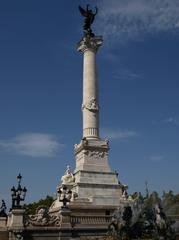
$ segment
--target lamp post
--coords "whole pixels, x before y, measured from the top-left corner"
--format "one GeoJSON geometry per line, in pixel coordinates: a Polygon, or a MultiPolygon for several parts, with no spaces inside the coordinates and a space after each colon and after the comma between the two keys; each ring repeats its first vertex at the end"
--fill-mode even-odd
{"type": "Polygon", "coordinates": [[[57,190],[59,197],[59,201],[62,202],[63,202],[63,207],[61,208],[67,208],[67,203],[70,202],[72,195],[72,191],[68,189],[64,184],[63,187],[58,189],[58,192],[57,190]]]}
{"type": "Polygon", "coordinates": [[[22,188],[21,185],[21,181],[22,177],[20,173],[17,177],[18,185],[16,189],[14,186],[11,188],[12,204],[12,209],[20,209],[22,207],[20,203],[20,202],[25,200],[26,193],[27,191],[26,187],[22,188]]]}
{"type": "Polygon", "coordinates": [[[4,200],[2,200],[2,203],[0,209],[0,217],[7,217],[6,210],[7,209],[6,204],[4,200]]]}
{"type": "Polygon", "coordinates": [[[61,228],[70,229],[71,229],[72,225],[71,227],[70,215],[71,217],[71,211],[67,205],[68,201],[69,203],[72,197],[72,192],[66,185],[62,185],[62,186],[58,188],[57,193],[58,193],[59,201],[63,203],[63,207],[62,205],[61,208],[59,212],[59,213],[61,217],[61,228]]]}

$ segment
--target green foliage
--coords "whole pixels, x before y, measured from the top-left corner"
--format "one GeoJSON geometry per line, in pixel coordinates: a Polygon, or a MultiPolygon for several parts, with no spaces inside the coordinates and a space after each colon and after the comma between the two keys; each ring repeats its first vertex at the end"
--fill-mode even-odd
{"type": "Polygon", "coordinates": [[[45,199],[40,199],[38,202],[34,202],[29,204],[24,204],[24,209],[25,207],[26,214],[31,215],[35,214],[36,213],[36,209],[40,206],[45,206],[50,207],[54,200],[55,199],[51,196],[49,196],[47,195],[45,199]]]}
{"type": "Polygon", "coordinates": [[[122,218],[124,221],[126,225],[130,225],[132,217],[132,210],[130,206],[128,206],[124,208],[124,212],[122,218]]]}
{"type": "Polygon", "coordinates": [[[158,193],[154,191],[150,194],[148,193],[145,197],[140,194],[135,193],[132,195],[134,199],[142,200],[139,202],[141,203],[140,208],[139,214],[135,220],[132,219],[133,215],[133,211],[130,206],[126,206],[121,216],[110,224],[109,229],[109,236],[115,240],[142,239],[150,239],[157,240],[161,239],[170,240],[176,240],[176,234],[172,226],[175,221],[168,217],[167,215],[172,212],[173,215],[179,215],[179,194],[175,195],[172,191],[164,192],[162,198],[160,197],[158,193]]]}
{"type": "Polygon", "coordinates": [[[154,191],[154,192],[151,193],[145,201],[145,205],[149,207],[152,205],[161,204],[164,210],[167,215],[179,215],[179,194],[177,194],[175,195],[173,191],[169,190],[171,191],[165,192],[164,190],[162,197],[160,197],[158,193],[154,191]]]}
{"type": "Polygon", "coordinates": [[[155,191],[151,193],[145,201],[145,206],[148,207],[153,206],[157,204],[161,204],[161,198],[160,198],[158,193],[155,191]]]}
{"type": "Polygon", "coordinates": [[[174,195],[173,191],[165,192],[164,190],[162,198],[162,204],[166,212],[166,214],[171,215],[179,215],[179,194],[174,195]]]}

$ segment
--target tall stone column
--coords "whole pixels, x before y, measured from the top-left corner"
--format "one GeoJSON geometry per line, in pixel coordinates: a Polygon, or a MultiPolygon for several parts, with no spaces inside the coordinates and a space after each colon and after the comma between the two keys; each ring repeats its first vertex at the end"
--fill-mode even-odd
{"type": "Polygon", "coordinates": [[[102,44],[102,37],[98,37],[94,36],[96,37],[85,37],[79,42],[78,47],[78,51],[82,52],[83,54],[83,101],[82,105],[83,121],[83,138],[90,139],[99,139],[99,109],[98,88],[97,74],[96,67],[96,54],[98,49],[102,44]]]}
{"type": "Polygon", "coordinates": [[[76,163],[76,167],[74,171],[74,175],[75,181],[72,190],[77,196],[79,202],[81,199],[95,205],[118,205],[122,192],[122,188],[118,180],[117,174],[111,170],[108,161],[108,156],[109,148],[108,141],[100,138],[99,133],[99,108],[98,89],[98,85],[96,63],[96,54],[98,49],[102,44],[102,37],[86,35],[82,39],[78,44],[77,50],[83,53],[83,101],[82,105],[83,121],[83,137],[79,144],[76,144],[74,150],[76,163]]]}
{"type": "Polygon", "coordinates": [[[107,141],[100,139],[99,134],[99,108],[98,89],[98,85],[96,63],[96,54],[98,49],[102,44],[102,37],[92,36],[84,36],[78,44],[77,50],[83,53],[83,100],[82,104],[83,124],[83,134],[82,141],[77,145],[75,147],[76,167],[75,172],[80,170],[93,171],[101,171],[107,172],[111,171],[108,162],[108,153],[109,147],[107,141]]]}

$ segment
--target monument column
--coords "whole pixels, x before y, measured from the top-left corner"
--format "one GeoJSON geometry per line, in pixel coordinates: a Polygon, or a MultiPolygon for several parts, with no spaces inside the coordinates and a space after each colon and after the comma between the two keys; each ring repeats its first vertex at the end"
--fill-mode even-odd
{"type": "Polygon", "coordinates": [[[90,36],[86,36],[79,42],[77,50],[83,53],[83,101],[82,105],[83,121],[83,138],[90,139],[99,139],[99,109],[98,88],[97,76],[96,65],[96,54],[98,49],[102,44],[102,37],[90,36]]]}
{"type": "Polygon", "coordinates": [[[84,34],[77,46],[77,50],[83,53],[83,100],[82,104],[83,126],[83,137],[79,144],[75,144],[74,150],[76,166],[74,172],[74,181],[72,191],[79,201],[90,203],[97,205],[118,205],[119,203],[119,199],[122,194],[121,186],[118,180],[117,174],[111,170],[108,161],[108,157],[109,147],[108,140],[100,138],[99,131],[99,107],[98,86],[96,60],[96,54],[103,41],[101,36],[96,36],[92,31],[91,26],[97,13],[97,7],[95,13],[90,9],[88,4],[85,9],[79,6],[80,13],[85,17],[83,26],[84,34]]]}
{"type": "Polygon", "coordinates": [[[102,44],[102,37],[88,34],[82,38],[82,40],[78,43],[77,50],[83,53],[83,100],[82,104],[83,124],[83,135],[82,140],[79,145],[75,145],[76,168],[75,171],[76,172],[80,170],[91,171],[98,171],[111,172],[110,168],[108,164],[108,149],[109,151],[108,141],[100,139],[99,134],[99,110],[98,87],[97,75],[96,62],[96,54],[98,49],[102,44]]]}

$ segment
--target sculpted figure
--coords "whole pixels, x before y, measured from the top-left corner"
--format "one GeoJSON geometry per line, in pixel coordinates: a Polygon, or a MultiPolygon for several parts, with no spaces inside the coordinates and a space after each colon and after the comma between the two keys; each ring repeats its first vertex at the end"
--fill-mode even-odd
{"type": "Polygon", "coordinates": [[[37,217],[36,221],[39,222],[45,222],[47,218],[47,208],[45,207],[40,207],[37,211],[37,217]]]}
{"type": "Polygon", "coordinates": [[[95,98],[92,98],[90,102],[90,109],[93,110],[98,110],[98,106],[97,102],[95,98]]]}
{"type": "Polygon", "coordinates": [[[153,209],[155,210],[156,224],[159,229],[165,228],[166,226],[166,216],[164,212],[163,212],[161,207],[160,204],[156,204],[155,208],[153,209]]]}
{"type": "Polygon", "coordinates": [[[89,110],[90,111],[98,111],[99,109],[99,108],[96,98],[92,97],[90,101],[89,102],[82,105],[82,109],[85,108],[89,110]]]}
{"type": "Polygon", "coordinates": [[[122,194],[122,198],[125,200],[129,199],[128,198],[128,194],[126,189],[125,188],[122,194]]]}
{"type": "Polygon", "coordinates": [[[95,8],[96,10],[94,14],[93,12],[90,8],[89,10],[89,4],[87,4],[86,9],[87,10],[83,9],[80,5],[79,8],[79,10],[81,14],[81,15],[85,17],[83,29],[84,29],[86,37],[88,35],[92,37],[95,35],[92,32],[91,25],[93,22],[98,11],[97,7],[95,8]]]}
{"type": "Polygon", "coordinates": [[[70,168],[68,164],[67,167],[64,177],[63,175],[61,179],[62,183],[63,184],[73,183],[74,181],[74,177],[70,170],[70,168]]]}

